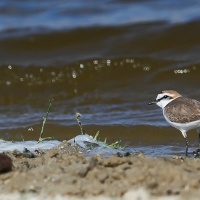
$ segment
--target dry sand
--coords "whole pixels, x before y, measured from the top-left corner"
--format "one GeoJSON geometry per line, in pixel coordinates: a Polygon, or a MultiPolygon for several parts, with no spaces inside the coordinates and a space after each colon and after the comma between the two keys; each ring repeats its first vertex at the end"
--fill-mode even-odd
{"type": "MultiPolygon", "coordinates": [[[[181,157],[175,156],[172,158],[164,158],[148,157],[143,154],[133,155],[126,157],[121,157],[113,156],[109,158],[104,158],[97,156],[90,158],[86,157],[76,148],[70,146],[70,144],[65,141],[57,147],[45,152],[41,151],[36,152],[39,156],[32,158],[28,158],[16,153],[9,152],[5,152],[12,160],[13,164],[12,171],[0,174],[0,199],[10,200],[26,199],[86,199],[105,199],[109,200],[114,199],[130,200],[138,199],[143,200],[148,199],[200,199],[200,159],[181,157]]],[[[31,156],[27,154],[26,156],[31,156]]]]}

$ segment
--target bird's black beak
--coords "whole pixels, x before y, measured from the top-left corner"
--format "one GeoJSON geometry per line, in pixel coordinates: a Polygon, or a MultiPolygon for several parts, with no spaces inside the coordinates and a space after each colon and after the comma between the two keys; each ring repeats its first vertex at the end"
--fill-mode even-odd
{"type": "Polygon", "coordinates": [[[157,101],[153,101],[153,102],[148,103],[148,105],[152,105],[157,103],[157,101]]]}

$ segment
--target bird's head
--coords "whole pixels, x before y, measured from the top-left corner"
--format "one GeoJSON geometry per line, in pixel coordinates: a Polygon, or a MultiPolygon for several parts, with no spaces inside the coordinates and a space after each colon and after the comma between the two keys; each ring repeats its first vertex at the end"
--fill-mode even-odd
{"type": "Polygon", "coordinates": [[[160,107],[163,108],[169,103],[175,99],[179,97],[181,97],[181,95],[175,91],[171,90],[165,90],[163,91],[159,94],[157,96],[155,101],[148,103],[148,105],[156,104],[160,107]]]}

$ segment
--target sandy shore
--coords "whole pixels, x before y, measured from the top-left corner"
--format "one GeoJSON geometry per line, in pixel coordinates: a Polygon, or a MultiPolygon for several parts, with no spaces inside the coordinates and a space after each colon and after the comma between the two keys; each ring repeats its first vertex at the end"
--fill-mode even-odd
{"type": "Polygon", "coordinates": [[[37,152],[40,156],[33,158],[27,158],[26,156],[9,152],[5,152],[12,160],[13,164],[12,171],[0,174],[0,199],[31,199],[43,199],[48,197],[48,199],[69,199],[95,199],[120,199],[124,200],[135,199],[167,199],[199,199],[200,195],[200,159],[188,158],[175,156],[172,158],[164,158],[148,157],[142,154],[127,156],[129,157],[121,157],[113,156],[109,158],[104,158],[97,156],[90,158],[86,157],[75,148],[70,146],[67,142],[63,142],[57,147],[45,152],[37,152]]]}

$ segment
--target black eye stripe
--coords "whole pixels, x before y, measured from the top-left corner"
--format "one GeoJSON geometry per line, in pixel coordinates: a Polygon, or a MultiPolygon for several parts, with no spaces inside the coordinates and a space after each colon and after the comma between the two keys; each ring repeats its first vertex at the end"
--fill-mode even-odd
{"type": "Polygon", "coordinates": [[[162,100],[163,99],[168,99],[166,98],[172,99],[172,97],[165,95],[163,97],[157,100],[158,102],[162,100]]]}

